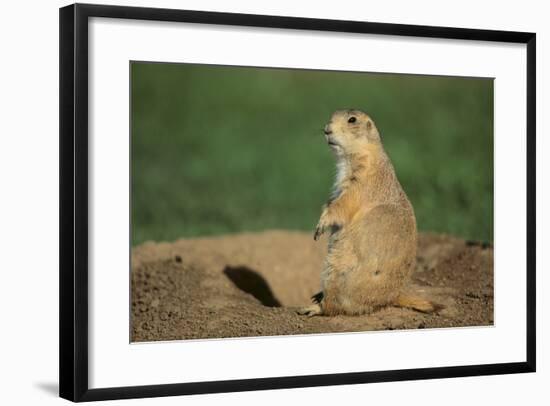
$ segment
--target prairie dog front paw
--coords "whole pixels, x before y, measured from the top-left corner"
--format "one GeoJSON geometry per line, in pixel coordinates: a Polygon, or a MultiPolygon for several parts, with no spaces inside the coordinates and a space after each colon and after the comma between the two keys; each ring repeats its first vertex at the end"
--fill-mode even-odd
{"type": "Polygon", "coordinates": [[[328,215],[328,211],[326,207],[324,207],[323,211],[320,218],[315,230],[314,236],[314,240],[317,240],[330,226],[329,218],[328,215]]]}

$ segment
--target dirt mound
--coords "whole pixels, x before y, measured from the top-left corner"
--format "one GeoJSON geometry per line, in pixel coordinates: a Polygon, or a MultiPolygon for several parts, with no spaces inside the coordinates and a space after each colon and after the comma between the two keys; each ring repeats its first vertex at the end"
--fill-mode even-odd
{"type": "Polygon", "coordinates": [[[315,243],[309,233],[282,231],[268,231],[210,238],[180,240],[173,243],[146,243],[132,249],[131,312],[131,341],[144,341],[278,335],[355,331],[493,325],[493,250],[491,245],[465,241],[448,236],[432,234],[420,234],[417,267],[413,276],[411,290],[445,307],[436,314],[424,314],[411,310],[389,307],[365,316],[306,317],[297,315],[294,309],[310,303],[310,296],[319,291],[319,275],[326,252],[326,239],[315,243]]]}

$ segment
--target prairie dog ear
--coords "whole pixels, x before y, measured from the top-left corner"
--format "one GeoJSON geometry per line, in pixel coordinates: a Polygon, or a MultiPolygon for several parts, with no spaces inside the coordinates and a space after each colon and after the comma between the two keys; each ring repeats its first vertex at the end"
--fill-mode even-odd
{"type": "Polygon", "coordinates": [[[380,141],[380,136],[376,127],[371,119],[368,119],[367,123],[366,124],[367,134],[367,138],[372,141],[380,141]]]}
{"type": "Polygon", "coordinates": [[[372,132],[371,131],[373,127],[373,124],[371,120],[369,119],[366,124],[367,130],[368,132],[372,132]]]}

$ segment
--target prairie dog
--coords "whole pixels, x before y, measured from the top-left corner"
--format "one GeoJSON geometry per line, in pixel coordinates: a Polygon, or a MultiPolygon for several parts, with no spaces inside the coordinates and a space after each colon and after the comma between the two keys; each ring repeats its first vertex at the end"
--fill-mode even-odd
{"type": "Polygon", "coordinates": [[[312,297],[314,304],[297,311],[307,316],[346,314],[350,315],[367,314],[383,306],[392,305],[411,308],[425,312],[436,310],[432,303],[419,297],[404,294],[402,290],[406,285],[416,263],[417,236],[416,221],[413,208],[397,178],[392,164],[384,149],[376,125],[366,113],[358,110],[340,110],[334,112],[324,131],[326,141],[336,157],[337,175],[330,199],[324,206],[314,234],[315,240],[326,231],[330,231],[328,254],[321,275],[321,291],[312,297]]]}

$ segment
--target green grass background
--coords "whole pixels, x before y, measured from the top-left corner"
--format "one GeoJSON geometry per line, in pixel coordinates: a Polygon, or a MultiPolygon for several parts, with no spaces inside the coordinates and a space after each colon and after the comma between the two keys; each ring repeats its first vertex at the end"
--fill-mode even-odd
{"type": "Polygon", "coordinates": [[[316,71],[172,64],[135,63],[131,63],[132,245],[149,240],[174,240],[178,238],[269,229],[313,230],[319,216],[321,205],[327,200],[335,172],[334,160],[324,140],[322,129],[333,110],[345,108],[362,108],[374,119],[403,186],[415,208],[419,229],[453,234],[469,239],[493,241],[493,80],[488,79],[316,71]]]}

